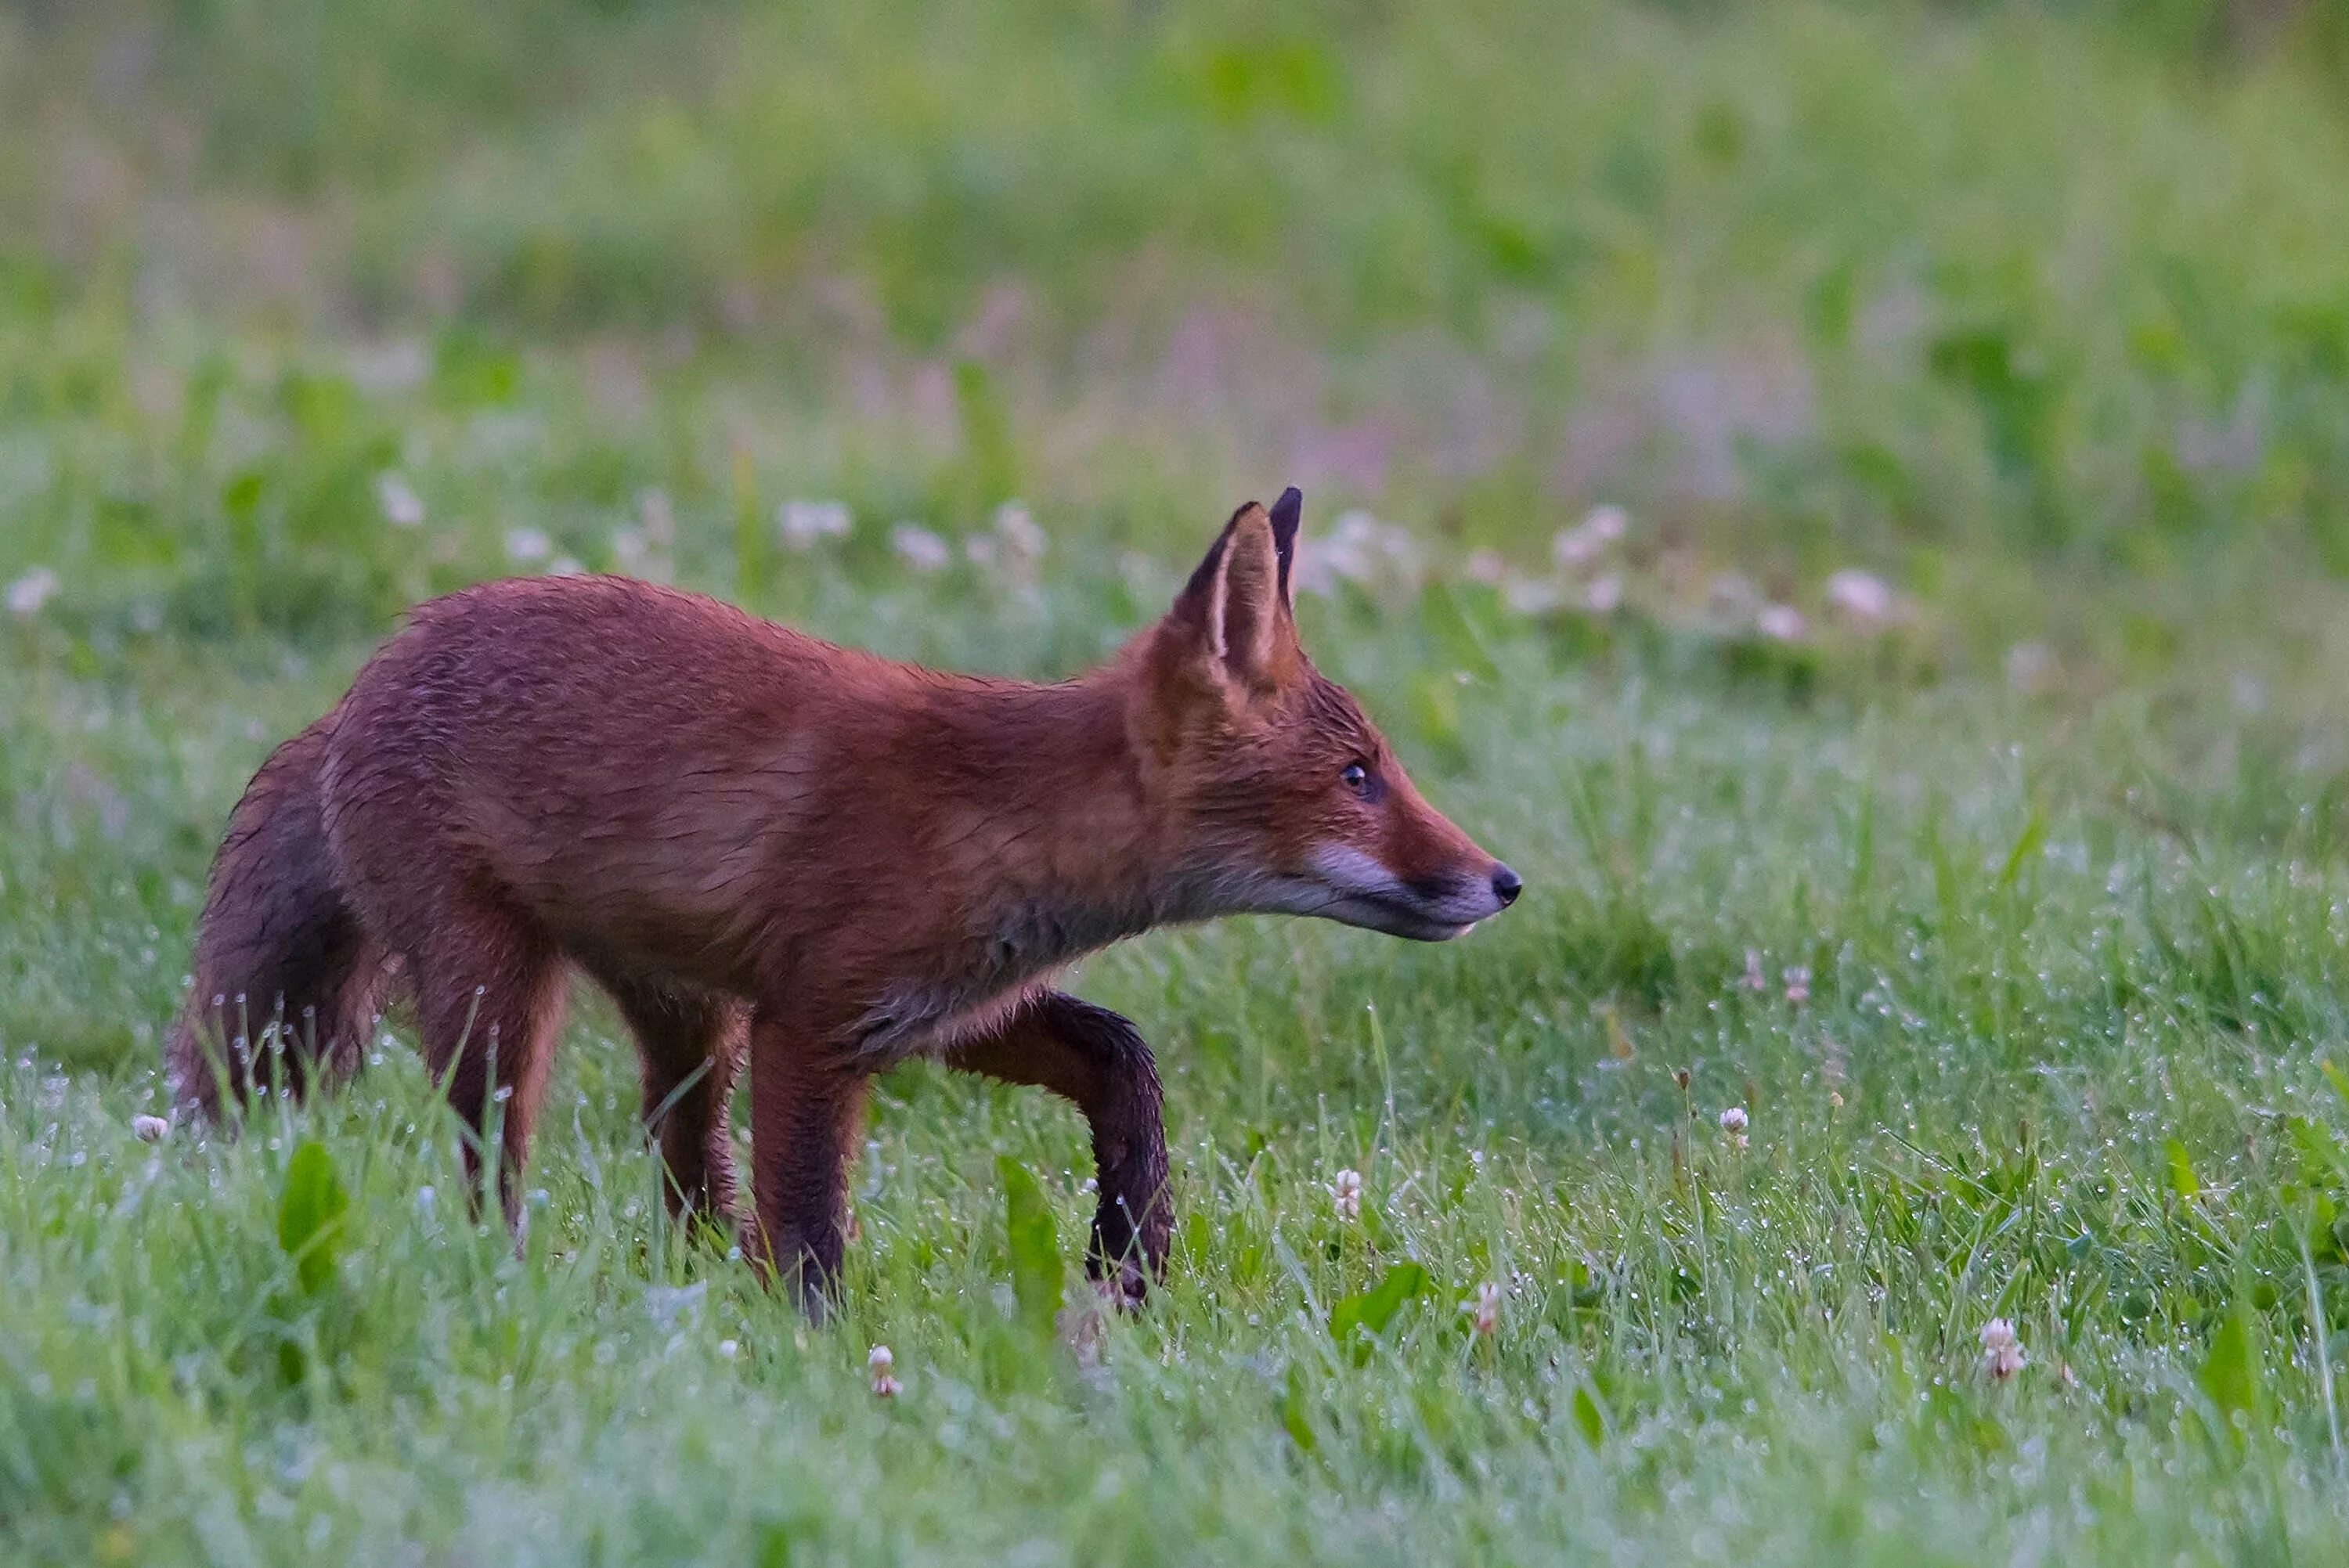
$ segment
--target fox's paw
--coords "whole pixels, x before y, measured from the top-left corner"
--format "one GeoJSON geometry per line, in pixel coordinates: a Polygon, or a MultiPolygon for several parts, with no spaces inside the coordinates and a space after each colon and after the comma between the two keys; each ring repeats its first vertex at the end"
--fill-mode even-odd
{"type": "Polygon", "coordinates": [[[1128,1315],[1138,1314],[1145,1304],[1149,1286],[1148,1273],[1137,1263],[1127,1259],[1110,1266],[1105,1273],[1096,1274],[1091,1283],[1103,1305],[1128,1315]]]}

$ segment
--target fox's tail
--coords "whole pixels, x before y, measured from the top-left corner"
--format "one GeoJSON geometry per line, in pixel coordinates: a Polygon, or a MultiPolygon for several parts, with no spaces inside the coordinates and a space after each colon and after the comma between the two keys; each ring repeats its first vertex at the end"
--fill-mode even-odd
{"type": "Polygon", "coordinates": [[[212,868],[195,945],[192,992],[165,1046],[166,1068],[174,1099],[183,1110],[216,1119],[225,1099],[242,1104],[256,1082],[303,1090],[314,1081],[345,1079],[362,1061],[386,978],[387,960],[347,903],[321,816],[319,771],[334,717],[331,714],[276,749],[254,779],[236,808],[212,868]]]}

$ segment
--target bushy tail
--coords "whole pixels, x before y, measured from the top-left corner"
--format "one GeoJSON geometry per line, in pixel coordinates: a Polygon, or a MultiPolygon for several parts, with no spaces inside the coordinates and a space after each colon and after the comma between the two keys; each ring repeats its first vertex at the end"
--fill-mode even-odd
{"type": "Polygon", "coordinates": [[[338,1081],[357,1069],[375,1021],[387,964],[346,900],[321,816],[319,773],[333,715],[279,747],[256,775],[235,809],[212,871],[195,946],[191,999],[166,1043],[166,1072],[181,1109],[216,1119],[226,1099],[242,1104],[256,1082],[303,1090],[315,1081],[338,1081]]]}

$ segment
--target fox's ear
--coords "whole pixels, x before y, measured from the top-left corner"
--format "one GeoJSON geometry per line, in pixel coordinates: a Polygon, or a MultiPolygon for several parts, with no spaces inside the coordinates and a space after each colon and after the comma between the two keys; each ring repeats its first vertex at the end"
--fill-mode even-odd
{"type": "Polygon", "coordinates": [[[1295,653],[1295,636],[1288,599],[1289,567],[1295,542],[1299,496],[1291,489],[1270,514],[1253,501],[1237,511],[1178,598],[1169,619],[1182,626],[1218,677],[1255,691],[1278,686],[1287,676],[1295,653]]]}
{"type": "Polygon", "coordinates": [[[1278,593],[1284,606],[1293,604],[1292,569],[1296,543],[1300,525],[1302,496],[1299,490],[1293,486],[1286,488],[1270,511],[1269,521],[1278,563],[1278,593]]]}

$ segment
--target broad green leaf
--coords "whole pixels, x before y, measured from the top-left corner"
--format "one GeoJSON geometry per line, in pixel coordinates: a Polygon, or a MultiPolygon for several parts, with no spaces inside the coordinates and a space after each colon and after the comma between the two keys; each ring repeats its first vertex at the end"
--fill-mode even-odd
{"type": "Polygon", "coordinates": [[[1058,1248],[1056,1222],[1039,1183],[1024,1167],[1007,1156],[998,1156],[998,1170],[1005,1192],[1007,1233],[1012,1270],[1014,1292],[1022,1321],[1041,1334],[1050,1334],[1061,1304],[1064,1280],[1062,1261],[1058,1248]]]}
{"type": "Polygon", "coordinates": [[[2240,1430],[2237,1422],[2248,1420],[2256,1407],[2259,1393],[2257,1360],[2246,1310],[2240,1301],[2224,1315],[2211,1340],[2199,1377],[2200,1387],[2230,1429],[2240,1430]]]}
{"type": "Polygon", "coordinates": [[[2189,1201],[2197,1197],[2200,1184],[2192,1169],[2187,1150],[2180,1141],[2174,1138],[2168,1140],[2166,1148],[2170,1184],[2180,1199],[2189,1201]]]}
{"type": "Polygon", "coordinates": [[[1606,1433],[1606,1422],[1604,1413],[1590,1388],[1587,1385],[1577,1388],[1572,1402],[1573,1417],[1583,1436],[1593,1449],[1602,1446],[1606,1433]]]}
{"type": "Polygon", "coordinates": [[[306,1140],[295,1150],[286,1171],[278,1219],[278,1235],[282,1248],[295,1264],[297,1279],[304,1293],[316,1295],[333,1280],[336,1255],[341,1243],[347,1200],[326,1149],[316,1140],[306,1140]]]}
{"type": "Polygon", "coordinates": [[[1405,1304],[1423,1292],[1428,1284],[1428,1274],[1421,1264],[1407,1262],[1392,1266],[1378,1284],[1367,1291],[1343,1297],[1331,1307],[1329,1329],[1339,1346],[1358,1349],[1362,1335],[1376,1336],[1382,1333],[1405,1304]]]}
{"type": "Polygon", "coordinates": [[[1308,1418],[1309,1398],[1302,1369],[1292,1364],[1288,1372],[1279,1408],[1281,1421],[1288,1435],[1300,1450],[1310,1452],[1318,1446],[1318,1439],[1308,1418]]]}
{"type": "Polygon", "coordinates": [[[2320,1059],[2319,1066],[2324,1076],[2344,1105],[2349,1107],[2349,1075],[2345,1075],[2328,1059],[2320,1059]]]}

